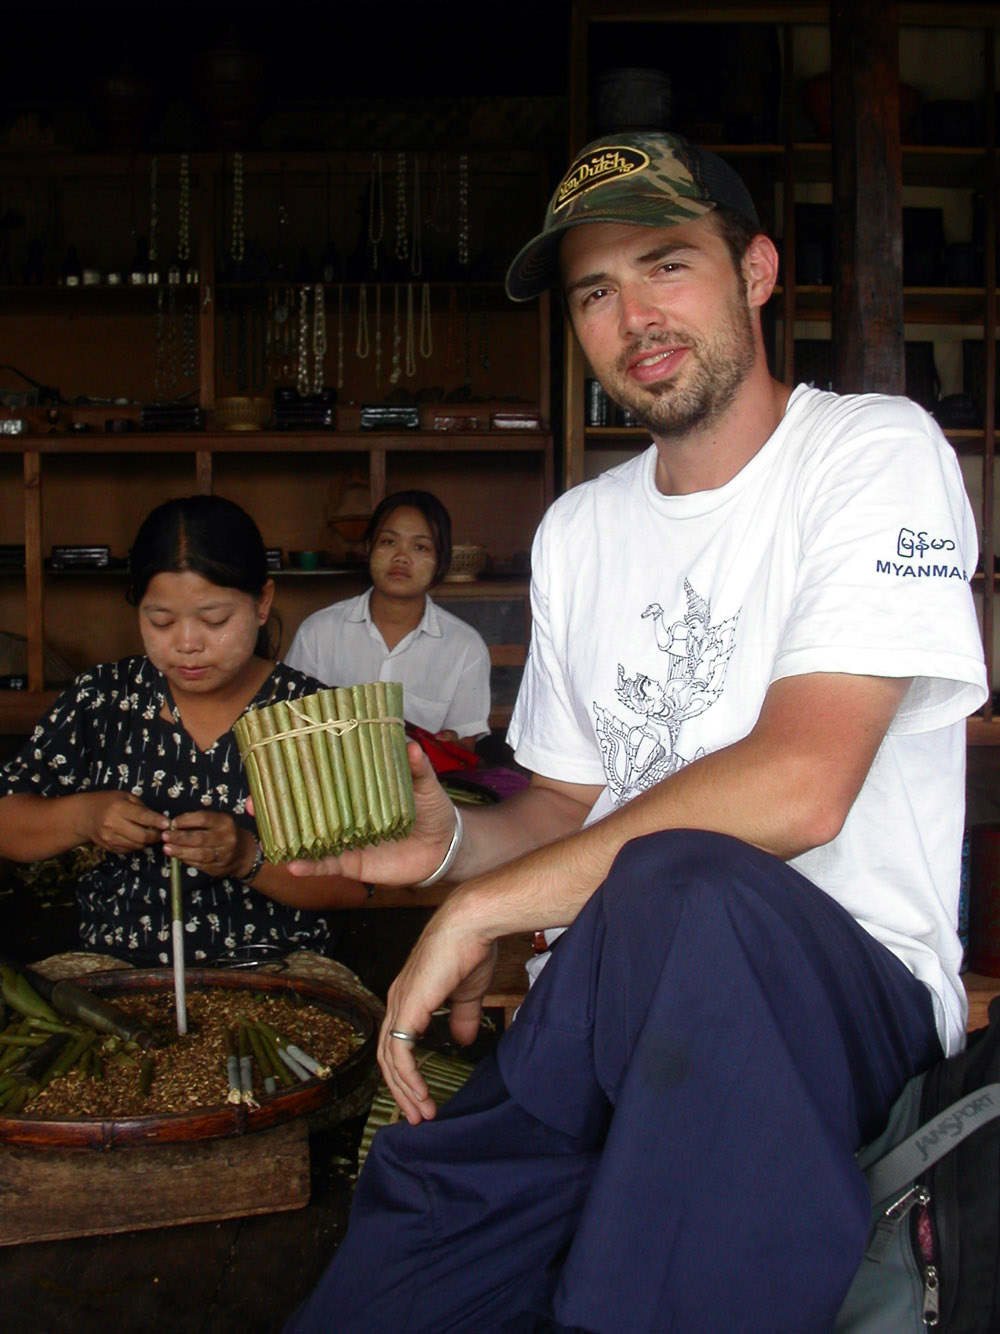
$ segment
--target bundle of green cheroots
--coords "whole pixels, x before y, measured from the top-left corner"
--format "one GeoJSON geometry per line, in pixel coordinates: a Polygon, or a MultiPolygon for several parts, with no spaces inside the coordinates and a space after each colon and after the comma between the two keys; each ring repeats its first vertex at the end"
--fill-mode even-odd
{"type": "Polygon", "coordinates": [[[253,801],[262,849],[269,862],[337,855],[344,850],[405,836],[413,826],[415,811],[403,720],[403,691],[400,683],[378,682],[344,688],[327,688],[309,696],[247,711],[234,726],[253,801]]]}

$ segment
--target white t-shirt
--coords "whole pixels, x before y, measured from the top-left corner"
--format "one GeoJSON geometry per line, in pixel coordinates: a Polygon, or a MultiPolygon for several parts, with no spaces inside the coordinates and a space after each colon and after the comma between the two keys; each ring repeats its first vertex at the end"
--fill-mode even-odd
{"type": "Polygon", "coordinates": [[[478,737],[489,732],[490,692],[490,653],[480,634],[465,622],[427,598],[421,623],[390,651],[369,613],[371,588],[362,595],[336,603],[307,617],[298,629],[284,661],[329,685],[342,686],[381,680],[403,683],[405,719],[431,732],[453,729],[459,737],[478,737]]]}
{"type": "Polygon", "coordinates": [[[964,812],[965,720],[988,696],[981,642],[969,581],[977,560],[976,529],[956,458],[933,419],[908,400],[877,396],[837,396],[799,386],[775,433],[737,475],[721,488],[689,495],[662,495],[655,487],[656,448],[560,497],[543,520],[533,547],[533,641],[508,736],[519,762],[535,772],[573,783],[606,785],[589,818],[598,818],[691,761],[734,742],[753,729],[769,684],[785,676],[832,672],[914,678],[839,837],[792,863],[839,902],[931,988],[945,1049],[955,1049],[963,1040],[965,1011],[956,928],[964,812]]]}

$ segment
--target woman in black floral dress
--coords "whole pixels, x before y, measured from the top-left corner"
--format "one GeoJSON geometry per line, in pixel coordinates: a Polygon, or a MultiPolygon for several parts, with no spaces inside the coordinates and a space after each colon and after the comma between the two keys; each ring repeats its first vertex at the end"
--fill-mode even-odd
{"type": "Polygon", "coordinates": [[[147,516],[131,549],[128,599],[137,609],[145,653],[86,670],[61,696],[18,755],[0,771],[0,855],[19,862],[40,860],[92,842],[105,854],[78,882],[82,947],[153,966],[171,963],[170,858],[176,856],[183,866],[186,963],[207,963],[251,945],[325,949],[331,938],[329,915],[319,909],[359,906],[367,897],[361,883],[334,876],[304,880],[263,861],[247,802],[248,788],[231,726],[247,708],[310,694],[320,687],[314,679],[269,658],[266,627],[273,595],[263,542],[254,521],[238,506],[219,497],[197,496],[166,502],[147,516]]]}

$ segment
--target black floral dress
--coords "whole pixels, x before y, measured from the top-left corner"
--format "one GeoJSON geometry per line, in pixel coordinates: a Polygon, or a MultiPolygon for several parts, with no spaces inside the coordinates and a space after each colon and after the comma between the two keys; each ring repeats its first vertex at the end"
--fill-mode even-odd
{"type": "MultiPolygon", "coordinates": [[[[152,809],[172,817],[201,806],[229,812],[240,825],[257,832],[245,805],[249,793],[236,741],[229,730],[202,752],[184,728],[164,677],[145,656],[133,656],[85,671],[61,695],[21,751],[0,770],[0,795],[27,793],[48,797],[111,789],[133,793],[152,809]],[[161,717],[165,702],[172,716],[170,722],[161,717]]],[[[158,845],[125,854],[109,854],[81,876],[77,888],[83,948],[115,955],[147,967],[172,963],[169,862],[158,845]]],[[[323,914],[285,907],[234,878],[217,878],[184,866],[185,959],[188,964],[207,964],[240,947],[263,944],[324,950],[331,940],[330,923],[323,914]]],[[[251,702],[257,706],[310,694],[321,688],[314,679],[279,662],[251,702]]]]}

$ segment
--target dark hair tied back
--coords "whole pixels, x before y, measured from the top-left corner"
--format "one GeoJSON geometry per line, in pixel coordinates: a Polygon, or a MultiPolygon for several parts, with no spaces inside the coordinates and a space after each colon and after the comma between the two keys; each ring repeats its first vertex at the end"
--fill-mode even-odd
{"type": "Polygon", "coordinates": [[[421,490],[402,490],[385,497],[376,507],[371,516],[363,536],[365,547],[369,554],[372,545],[391,513],[402,507],[413,508],[420,512],[429,526],[437,555],[434,583],[440,582],[447,573],[451,562],[452,550],[450,514],[443,504],[433,493],[421,490]]]}
{"type": "MultiPolygon", "coordinates": [[[[264,542],[255,521],[238,504],[217,495],[195,495],[168,500],[153,510],[142,523],[130,551],[126,597],[131,606],[139,606],[153,578],[162,573],[194,572],[219,588],[236,589],[259,599],[269,576],[264,542]]],[[[262,656],[272,656],[267,627],[262,628],[255,651],[262,656]]]]}

